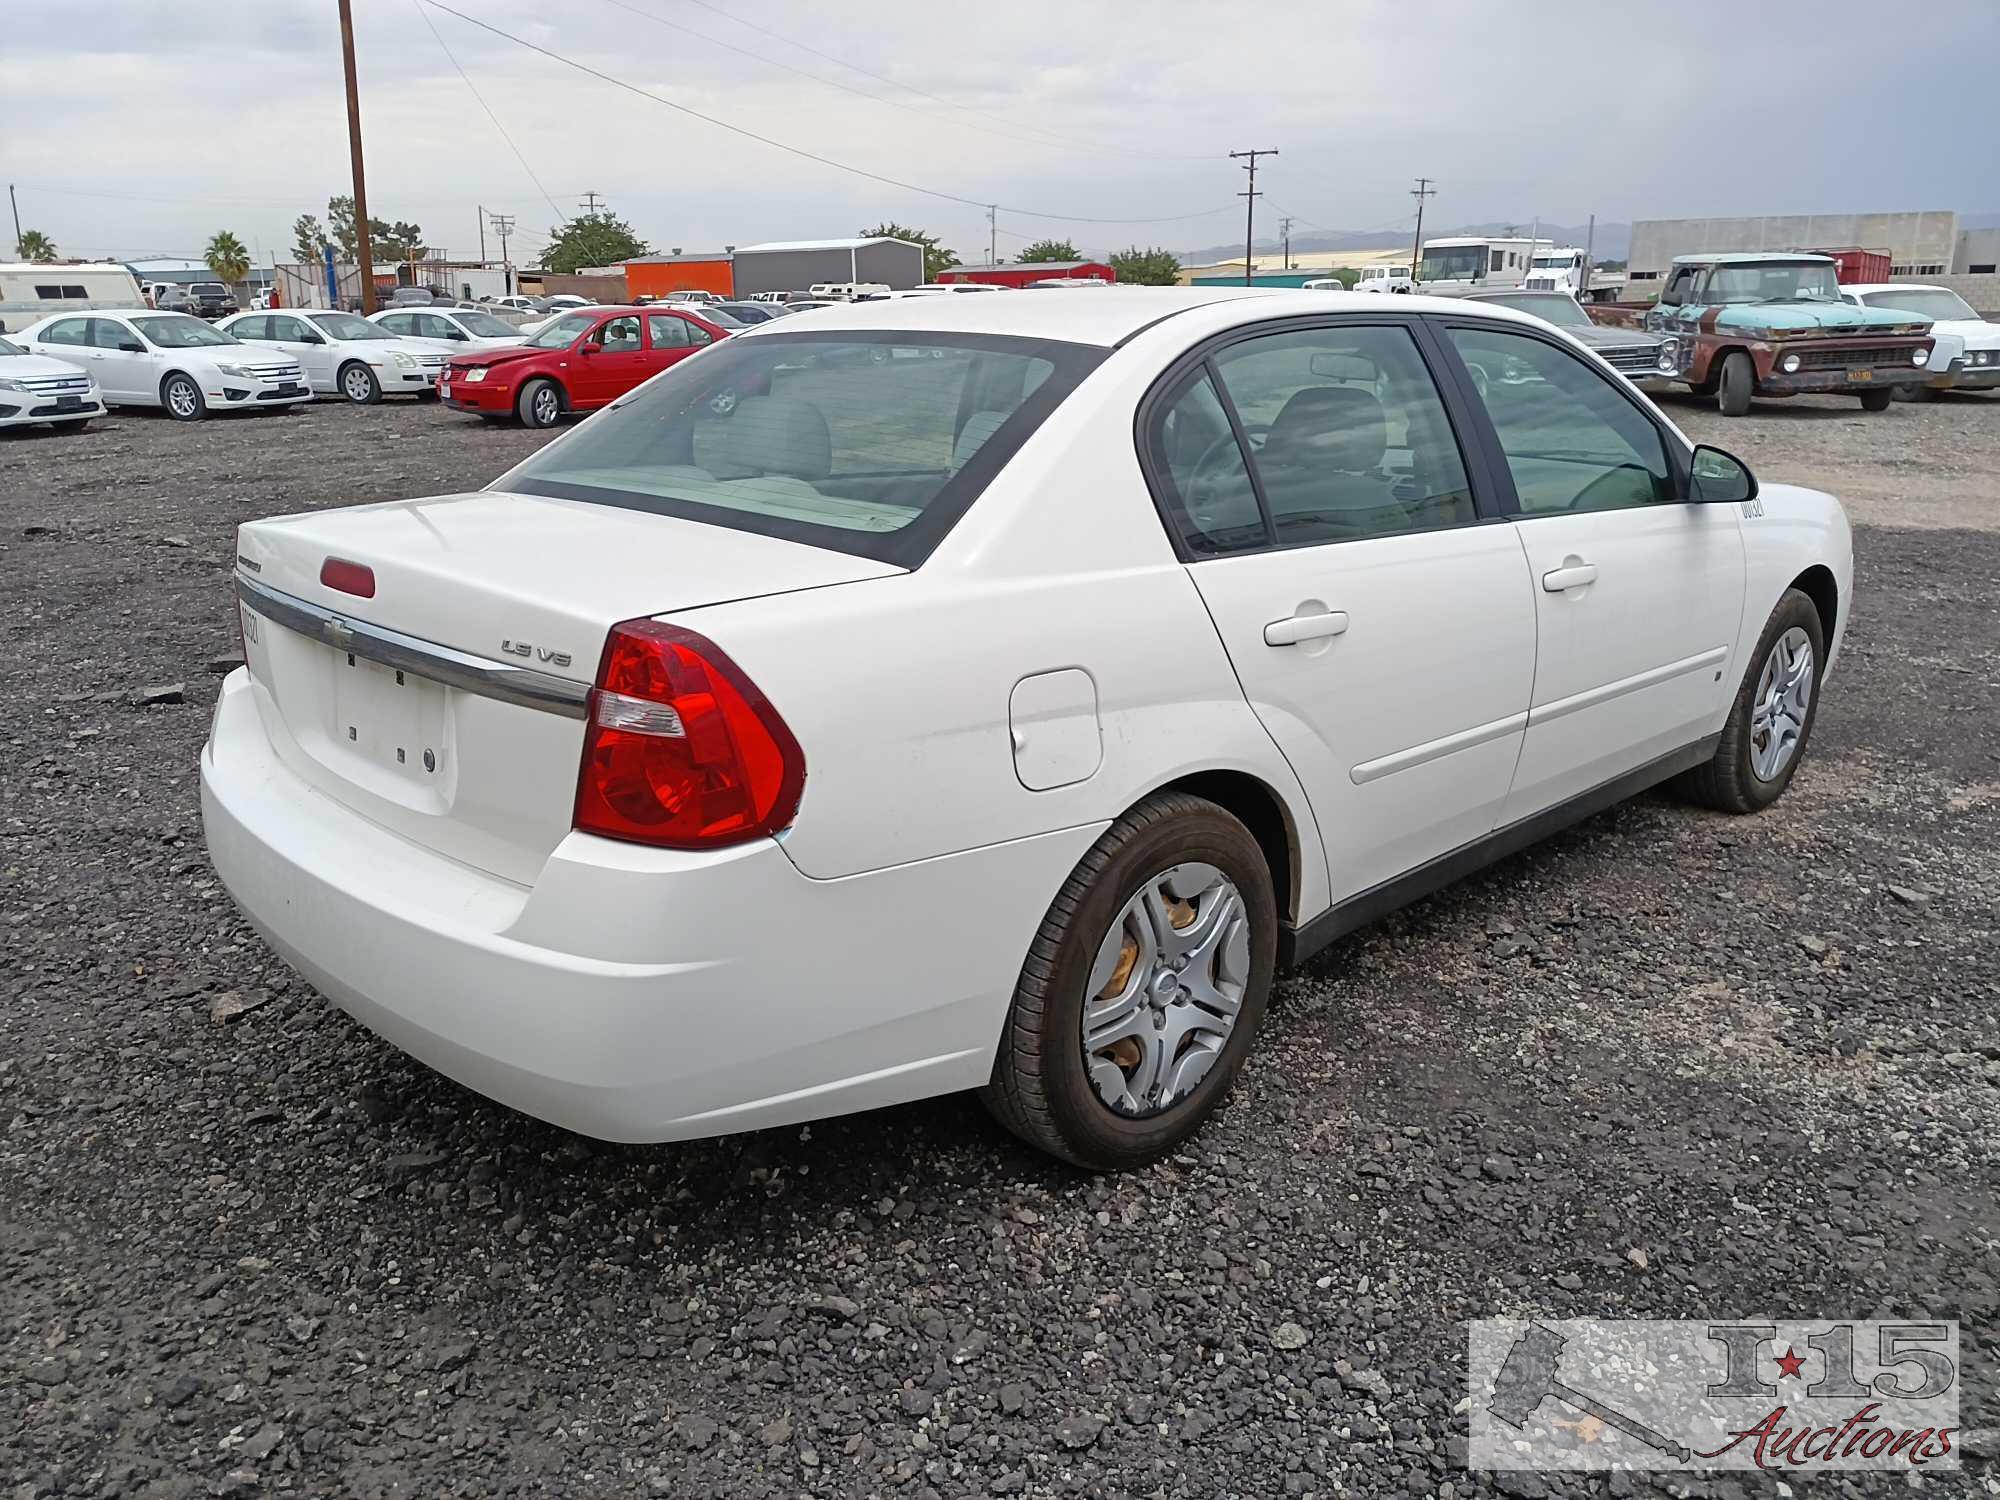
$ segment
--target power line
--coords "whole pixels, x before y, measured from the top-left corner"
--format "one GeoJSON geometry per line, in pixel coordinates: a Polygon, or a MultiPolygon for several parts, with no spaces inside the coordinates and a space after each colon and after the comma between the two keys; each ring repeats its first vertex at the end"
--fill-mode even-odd
{"type": "MultiPolygon", "coordinates": [[[[765,26],[742,18],[706,0],[689,0],[694,4],[738,25],[757,32],[893,88],[901,89],[949,109],[978,115],[1005,124],[1014,124],[999,116],[936,95],[899,80],[878,74],[765,26]]],[[[1138,151],[1106,144],[1063,141],[1052,139],[1048,143],[1073,147],[1077,144],[1091,145],[1092,149],[1161,160],[1220,160],[1220,157],[1138,151]]],[[[1049,132],[1035,131],[1046,137],[1049,132]]],[[[1018,127],[1032,130],[1036,127],[1018,127]]]]}
{"type": "MultiPolygon", "coordinates": [[[[869,101],[908,112],[933,122],[939,118],[934,112],[820,75],[656,15],[625,0],[603,0],[608,4],[660,26],[691,36],[723,49],[869,101]]],[[[1153,156],[1153,153],[1123,151],[1119,148],[1094,146],[1057,138],[995,130],[966,121],[947,121],[968,129],[1019,143],[1092,155],[1108,150],[1134,156],[1153,156]]]]}
{"type": "Polygon", "coordinates": [[[1255,200],[1262,195],[1255,188],[1257,160],[1260,156],[1275,156],[1279,154],[1276,148],[1229,152],[1231,159],[1247,158],[1248,185],[1246,191],[1238,194],[1246,199],[1246,227],[1244,271],[1244,285],[1251,286],[1253,277],[1254,211],[1255,200]]]}
{"type": "Polygon", "coordinates": [[[1005,205],[990,205],[987,201],[924,186],[891,177],[829,158],[734,124],[675,101],[553,51],[434,0],[420,2],[587,75],[727,131],[808,160],[894,188],[981,209],[993,206],[1019,216],[1079,223],[1122,224],[1153,224],[1205,217],[1227,210],[1226,206],[1190,214],[1122,219],[1048,213],[1005,205]]]}
{"type": "Polygon", "coordinates": [[[1419,177],[1415,188],[1410,191],[1417,201],[1416,223],[1412,251],[1411,271],[1412,281],[1415,281],[1420,260],[1422,223],[1425,200],[1436,193],[1437,189],[1427,177],[1419,177]]]}
{"type": "Polygon", "coordinates": [[[418,0],[411,1],[442,50],[539,192],[548,203],[560,222],[567,222],[567,217],[544,186],[511,136],[450,49],[428,14],[418,0]]]}

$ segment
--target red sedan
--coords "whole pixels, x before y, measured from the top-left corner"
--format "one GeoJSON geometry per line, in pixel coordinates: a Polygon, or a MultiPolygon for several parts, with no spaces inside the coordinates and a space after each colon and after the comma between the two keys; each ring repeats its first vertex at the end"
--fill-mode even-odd
{"type": "Polygon", "coordinates": [[[728,327],[689,308],[678,306],[592,307],[557,316],[519,346],[490,349],[454,357],[437,385],[438,394],[451,408],[491,419],[515,418],[528,427],[548,428],[568,412],[593,410],[613,401],[656,374],[728,334],[728,327]]]}

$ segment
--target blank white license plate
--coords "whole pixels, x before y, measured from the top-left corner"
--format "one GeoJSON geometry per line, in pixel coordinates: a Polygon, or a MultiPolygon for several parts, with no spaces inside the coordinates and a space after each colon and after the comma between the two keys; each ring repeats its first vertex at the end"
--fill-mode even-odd
{"type": "Polygon", "coordinates": [[[435,784],[442,767],[447,690],[439,685],[364,658],[335,652],[333,733],[348,751],[375,765],[421,784],[435,784]]]}

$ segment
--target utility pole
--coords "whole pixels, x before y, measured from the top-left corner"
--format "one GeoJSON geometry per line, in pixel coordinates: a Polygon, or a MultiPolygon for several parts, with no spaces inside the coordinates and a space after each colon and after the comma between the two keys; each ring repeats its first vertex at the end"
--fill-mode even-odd
{"type": "Polygon", "coordinates": [[[989,223],[989,265],[997,264],[997,228],[996,215],[997,205],[989,205],[987,212],[989,223]]]}
{"type": "Polygon", "coordinates": [[[507,244],[515,223],[515,216],[495,213],[489,216],[494,230],[500,241],[503,264],[503,283],[506,295],[513,295],[515,290],[514,281],[507,244]]]}
{"type": "Polygon", "coordinates": [[[1246,197],[1246,229],[1244,285],[1253,285],[1254,203],[1256,198],[1261,195],[1254,187],[1257,159],[1261,156],[1274,156],[1280,153],[1276,148],[1229,152],[1231,159],[1247,159],[1248,182],[1246,190],[1238,195],[1246,197]]]}
{"type": "Polygon", "coordinates": [[[14,185],[10,183],[9,188],[10,205],[12,212],[16,243],[16,256],[17,260],[22,258],[20,244],[22,234],[14,185]]]}
{"type": "Polygon", "coordinates": [[[376,302],[364,175],[364,166],[350,0],[338,0],[349,129],[361,310],[364,317],[375,310],[376,302]]]}
{"type": "Polygon", "coordinates": [[[1422,243],[1422,223],[1425,199],[1437,191],[1430,178],[1418,177],[1416,188],[1411,190],[1412,196],[1416,197],[1418,205],[1411,266],[1412,284],[1416,282],[1422,243]]]}
{"type": "Polygon", "coordinates": [[[1281,218],[1281,232],[1282,236],[1284,269],[1289,272],[1291,265],[1289,247],[1289,236],[1291,227],[1294,221],[1293,216],[1287,215],[1281,218]]]}
{"type": "Polygon", "coordinates": [[[1580,270],[1578,281],[1579,300],[1588,299],[1594,261],[1594,212],[1588,222],[1584,263],[1580,270]]]}
{"type": "Polygon", "coordinates": [[[597,206],[598,199],[602,196],[594,191],[588,191],[579,196],[584,200],[586,216],[595,217],[598,211],[597,206]]]}
{"type": "Polygon", "coordinates": [[[486,227],[484,205],[476,205],[476,212],[478,217],[479,257],[482,267],[485,263],[486,259],[485,231],[486,227]]]}

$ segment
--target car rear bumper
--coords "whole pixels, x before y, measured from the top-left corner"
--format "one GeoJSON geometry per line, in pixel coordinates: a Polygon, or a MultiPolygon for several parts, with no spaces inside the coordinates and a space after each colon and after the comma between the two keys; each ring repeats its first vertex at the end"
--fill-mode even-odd
{"type": "Polygon", "coordinates": [[[367,821],[301,780],[273,752],[261,718],[259,686],[241,669],[226,678],[201,766],[203,822],[213,865],[245,916],[282,958],[339,1007],[396,1046],[468,1087],[529,1114],[595,1137],[624,1141],[680,1140],[808,1120],[983,1084],[1022,961],[1051,897],[1102,827],[1076,828],[836,881],[804,877],[772,839],[701,854],[657,850],[571,833],[554,850],[531,889],[476,871],[367,821]]]}

